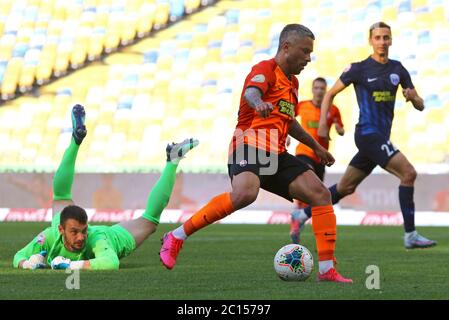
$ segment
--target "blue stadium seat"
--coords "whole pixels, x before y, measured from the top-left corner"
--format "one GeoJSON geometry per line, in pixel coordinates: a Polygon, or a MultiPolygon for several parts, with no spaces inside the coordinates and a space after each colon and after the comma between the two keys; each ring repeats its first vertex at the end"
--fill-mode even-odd
{"type": "Polygon", "coordinates": [[[403,0],[405,1],[401,1],[401,3],[399,5],[398,12],[400,13],[404,12],[408,12],[412,11],[412,2],[409,0],[403,0]]]}

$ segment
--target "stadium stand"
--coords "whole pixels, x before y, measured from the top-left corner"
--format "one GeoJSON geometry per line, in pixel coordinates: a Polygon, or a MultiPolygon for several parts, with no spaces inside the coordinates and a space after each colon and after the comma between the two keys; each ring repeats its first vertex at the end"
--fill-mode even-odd
{"type": "Polygon", "coordinates": [[[122,45],[127,45],[135,40],[149,35],[151,31],[160,29],[170,23],[178,20],[187,12],[191,12],[199,8],[200,0],[155,0],[149,1],[137,0],[121,1],[103,0],[74,0],[70,1],[54,0],[47,1],[33,0],[20,1],[1,1],[0,17],[0,32],[2,36],[0,44],[0,59],[2,67],[0,75],[2,81],[1,96],[4,101],[15,96],[16,91],[25,92],[31,89],[34,83],[41,84],[47,83],[52,76],[59,77],[66,74],[70,69],[76,69],[82,67],[85,63],[99,58],[103,52],[108,53],[115,51],[122,45]]]}
{"type": "MultiPolygon", "coordinates": [[[[243,80],[252,64],[275,55],[280,30],[286,23],[299,22],[309,26],[317,36],[313,60],[300,76],[300,93],[303,99],[309,98],[310,84],[317,75],[324,76],[332,85],[349,62],[363,59],[369,54],[368,27],[374,21],[383,20],[393,27],[392,58],[401,60],[411,73],[415,85],[426,101],[427,109],[422,113],[417,112],[398,95],[392,140],[416,164],[436,164],[448,161],[449,108],[449,2],[434,0],[381,0],[364,3],[355,0],[333,1],[297,1],[293,10],[289,0],[269,0],[221,1],[195,14],[183,17],[184,12],[194,12],[200,5],[200,1],[111,1],[105,0],[77,1],[2,1],[0,7],[0,94],[5,101],[19,92],[32,92],[4,103],[0,110],[0,144],[4,150],[0,155],[0,167],[4,170],[53,170],[64,149],[70,130],[67,124],[71,104],[80,103],[86,105],[89,134],[80,153],[78,162],[80,171],[133,171],[157,169],[161,150],[167,142],[192,136],[200,138],[199,151],[189,156],[184,167],[191,171],[225,171],[228,143],[234,127],[243,80]],[[175,24],[163,30],[165,24],[177,20],[175,24]],[[353,15],[347,15],[347,7],[352,7],[353,15]],[[91,60],[88,66],[79,68],[91,60]]],[[[347,90],[336,99],[348,131],[345,137],[335,139],[331,149],[339,164],[346,165],[354,153],[353,129],[358,117],[357,105],[352,90],[347,90]]]]}

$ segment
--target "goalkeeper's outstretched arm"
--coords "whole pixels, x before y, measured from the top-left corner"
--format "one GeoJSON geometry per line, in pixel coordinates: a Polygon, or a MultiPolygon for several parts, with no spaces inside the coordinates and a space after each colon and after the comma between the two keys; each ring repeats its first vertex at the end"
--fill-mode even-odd
{"type": "Polygon", "coordinates": [[[45,258],[47,249],[40,239],[43,237],[43,232],[37,236],[31,241],[23,248],[18,251],[15,255],[13,259],[13,268],[32,269],[45,268],[45,258]]]}
{"type": "Polygon", "coordinates": [[[68,259],[61,256],[54,258],[51,264],[52,269],[62,269],[83,270],[119,270],[119,259],[116,254],[108,256],[103,256],[96,258],[88,260],[72,261],[68,259]]]}
{"type": "Polygon", "coordinates": [[[110,245],[106,239],[100,239],[95,242],[92,250],[94,254],[94,258],[88,260],[72,261],[69,259],[59,256],[53,259],[50,266],[54,269],[65,269],[69,268],[73,270],[77,269],[88,270],[118,270],[120,265],[118,256],[114,249],[110,245]]]}

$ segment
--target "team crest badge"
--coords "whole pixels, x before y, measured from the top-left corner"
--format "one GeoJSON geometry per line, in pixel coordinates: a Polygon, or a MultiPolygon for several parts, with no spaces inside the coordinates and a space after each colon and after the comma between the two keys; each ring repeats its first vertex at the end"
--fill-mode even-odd
{"type": "Polygon", "coordinates": [[[265,76],[262,74],[258,74],[254,76],[251,80],[251,82],[262,83],[266,82],[265,81],[265,76]]]}
{"type": "Polygon", "coordinates": [[[392,74],[390,74],[390,79],[391,83],[395,86],[399,84],[400,79],[398,75],[394,73],[392,74]]]}
{"type": "Polygon", "coordinates": [[[40,233],[37,237],[36,242],[37,244],[42,245],[43,245],[45,241],[45,237],[44,233],[40,233]]]}
{"type": "Polygon", "coordinates": [[[247,164],[247,160],[241,160],[239,164],[241,167],[245,167],[247,164]]]}

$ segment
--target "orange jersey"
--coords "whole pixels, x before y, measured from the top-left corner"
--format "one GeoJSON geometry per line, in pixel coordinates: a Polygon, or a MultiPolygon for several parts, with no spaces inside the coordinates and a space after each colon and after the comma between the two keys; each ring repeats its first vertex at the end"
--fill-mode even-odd
{"type": "MultiPolygon", "coordinates": [[[[296,114],[302,118],[300,123],[303,128],[307,132],[325,148],[328,149],[329,145],[328,141],[320,138],[317,133],[320,119],[321,109],[313,104],[313,102],[309,100],[310,101],[303,101],[297,104],[296,110],[296,114]]],[[[329,110],[327,120],[327,124],[330,130],[333,123],[338,123],[342,128],[343,125],[339,109],[334,105],[332,105],[329,110]]],[[[302,143],[299,143],[296,149],[296,155],[305,155],[310,158],[319,163],[320,161],[313,151],[309,147],[302,143]]]]}
{"type": "Polygon", "coordinates": [[[276,153],[286,152],[286,148],[285,143],[292,120],[296,117],[295,108],[298,102],[298,81],[296,77],[292,76],[290,81],[277,64],[274,59],[263,61],[255,65],[245,80],[241,96],[238,117],[238,121],[231,146],[231,152],[235,149],[235,145],[242,142],[251,146],[276,153]],[[269,117],[263,118],[252,108],[249,106],[244,98],[244,91],[250,87],[255,87],[261,91],[263,102],[270,102],[274,108],[269,117]]]}

